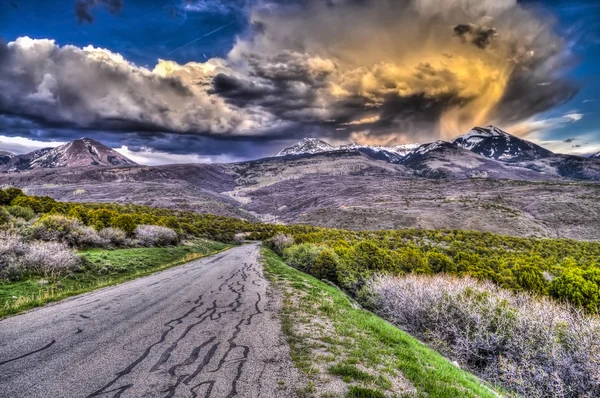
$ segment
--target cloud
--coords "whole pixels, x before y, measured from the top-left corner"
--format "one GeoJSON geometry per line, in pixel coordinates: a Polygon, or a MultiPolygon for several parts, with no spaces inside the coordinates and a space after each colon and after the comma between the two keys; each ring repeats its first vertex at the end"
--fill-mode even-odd
{"type": "Polygon", "coordinates": [[[570,113],[565,115],[564,114],[564,118],[568,119],[574,122],[580,121],[583,117],[584,115],[580,113],[570,113]]]}
{"type": "Polygon", "coordinates": [[[177,154],[161,151],[157,151],[147,147],[143,147],[136,151],[132,151],[126,146],[122,146],[114,149],[118,152],[139,164],[153,166],[151,165],[170,164],[208,163],[230,163],[245,160],[244,158],[240,158],[227,154],[212,156],[193,154],[177,154]]]}
{"type": "Polygon", "coordinates": [[[239,106],[254,104],[266,107],[280,118],[303,123],[334,120],[335,127],[378,113],[380,121],[370,130],[373,136],[393,133],[450,138],[478,124],[511,124],[525,120],[571,99],[579,88],[563,77],[574,61],[568,43],[554,33],[554,19],[546,15],[541,15],[510,0],[496,1],[466,0],[447,2],[428,0],[341,0],[329,2],[307,0],[302,3],[276,7],[269,3],[253,9],[250,18],[251,23],[260,27],[259,31],[249,37],[240,39],[229,55],[229,60],[241,66],[246,73],[234,76],[220,75],[214,81],[214,92],[239,106]]]}
{"type": "Polygon", "coordinates": [[[119,55],[106,50],[90,46],[82,48],[71,46],[58,47],[53,40],[37,40],[23,37],[4,45],[0,45],[0,112],[39,119],[49,126],[67,125],[71,128],[134,131],[165,131],[204,134],[241,134],[245,131],[273,125],[268,114],[259,109],[240,110],[227,104],[222,99],[208,95],[207,90],[215,74],[228,69],[222,60],[215,59],[204,63],[191,63],[184,65],[162,60],[151,70],[132,64],[119,55]]]}
{"type": "MultiPolygon", "coordinates": [[[[58,46],[54,41],[22,38],[0,46],[0,113],[28,118],[49,128],[134,132],[159,135],[166,132],[224,138],[291,139],[305,134],[343,140],[360,133],[363,140],[387,142],[393,135],[409,142],[453,137],[481,124],[520,125],[536,119],[539,114],[571,99],[579,89],[563,76],[574,63],[569,44],[555,33],[553,18],[518,4],[515,0],[460,0],[443,2],[436,0],[300,0],[275,3],[269,0],[230,3],[211,0],[196,0],[183,3],[190,11],[233,6],[247,10],[248,31],[240,35],[227,57],[183,64],[161,59],[152,69],[137,66],[109,50],[92,47],[58,46]]],[[[80,0],[78,15],[82,21],[92,22],[90,9],[102,6],[115,13],[123,6],[120,0],[80,0]]]]}
{"type": "Polygon", "coordinates": [[[8,136],[0,135],[0,150],[9,152],[15,154],[23,154],[31,152],[37,150],[45,148],[54,147],[64,144],[66,142],[55,141],[51,142],[41,141],[31,139],[24,137],[12,137],[8,136]]]}
{"type": "Polygon", "coordinates": [[[91,10],[96,7],[106,7],[111,14],[118,14],[121,10],[123,6],[123,0],[75,0],[75,13],[80,24],[86,22],[91,24],[94,19],[93,15],[91,14],[91,10]]]}
{"type": "Polygon", "coordinates": [[[247,0],[184,0],[182,7],[184,11],[189,12],[214,13],[225,14],[243,9],[246,6],[247,0]]]}
{"type": "Polygon", "coordinates": [[[458,24],[453,29],[456,35],[461,38],[465,42],[469,42],[477,47],[481,49],[485,49],[490,45],[493,38],[497,33],[496,29],[492,28],[484,27],[480,26],[476,26],[472,24],[458,24]]]}
{"type": "MultiPolygon", "coordinates": [[[[506,128],[512,133],[521,136],[531,136],[536,137],[539,133],[548,132],[559,129],[573,123],[580,121],[584,116],[582,113],[572,112],[559,117],[541,118],[532,118],[516,124],[510,125],[506,128]]],[[[575,140],[575,138],[570,138],[563,141],[566,143],[570,140],[575,140]]]]}

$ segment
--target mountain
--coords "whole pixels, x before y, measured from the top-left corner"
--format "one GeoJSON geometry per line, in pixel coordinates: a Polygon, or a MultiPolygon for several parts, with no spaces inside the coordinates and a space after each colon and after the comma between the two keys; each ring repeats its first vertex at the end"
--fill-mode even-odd
{"type": "Polygon", "coordinates": [[[81,138],[55,148],[47,148],[38,150],[27,154],[7,156],[0,156],[0,171],[21,171],[37,169],[72,167],[107,166],[129,166],[136,165],[136,163],[112,149],[94,140],[87,138],[81,138]]]}
{"type": "Polygon", "coordinates": [[[420,146],[420,144],[410,144],[395,146],[371,146],[354,143],[338,146],[333,146],[324,141],[312,138],[304,138],[302,141],[292,146],[285,148],[276,155],[277,157],[290,156],[300,156],[313,155],[322,153],[339,151],[346,152],[359,152],[364,154],[373,159],[385,161],[391,163],[399,163],[409,154],[420,146]]]}
{"type": "Polygon", "coordinates": [[[303,155],[310,154],[314,154],[336,150],[336,147],[332,146],[326,142],[318,139],[310,138],[305,138],[297,144],[286,148],[279,152],[276,156],[280,157],[285,156],[303,155]]]}
{"type": "Polygon", "coordinates": [[[599,152],[595,154],[590,156],[590,158],[595,159],[600,159],[600,152],[599,152]]]}
{"type": "Polygon", "coordinates": [[[463,148],[479,154],[485,157],[505,161],[522,161],[539,159],[552,156],[552,152],[540,146],[512,135],[494,126],[489,126],[485,127],[476,127],[468,133],[452,140],[453,143],[463,148]]]}
{"type": "Polygon", "coordinates": [[[509,162],[516,161],[525,161],[545,158],[553,155],[552,152],[538,145],[511,135],[500,129],[494,126],[488,126],[486,127],[476,127],[468,133],[452,140],[453,143],[463,148],[488,158],[509,162]]]}

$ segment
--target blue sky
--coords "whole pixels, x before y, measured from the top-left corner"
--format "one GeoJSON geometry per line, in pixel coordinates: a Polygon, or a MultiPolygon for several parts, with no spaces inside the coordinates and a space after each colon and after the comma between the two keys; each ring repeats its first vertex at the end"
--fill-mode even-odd
{"type": "MultiPolygon", "coordinates": [[[[113,124],[89,122],[106,116],[94,115],[84,121],[70,119],[66,116],[56,120],[44,113],[37,114],[20,109],[0,108],[0,144],[16,151],[25,151],[52,141],[61,142],[84,135],[99,139],[134,156],[136,151],[146,151],[143,158],[151,163],[174,161],[228,161],[268,155],[284,145],[305,135],[318,136],[336,142],[356,140],[391,142],[429,140],[437,137],[420,132],[429,128],[426,122],[407,116],[411,123],[411,134],[399,128],[405,124],[384,124],[382,115],[373,116],[371,103],[358,110],[356,116],[339,110],[318,120],[314,116],[297,118],[302,109],[274,110],[273,99],[257,102],[255,94],[233,95],[227,77],[236,78],[236,93],[241,89],[238,73],[247,73],[245,82],[252,84],[257,75],[266,80],[262,70],[247,72],[248,67],[236,69],[241,60],[229,55],[238,38],[246,39],[254,29],[250,22],[253,6],[250,2],[217,0],[123,0],[121,9],[112,11],[100,0],[89,0],[87,11],[94,18],[91,22],[77,18],[74,1],[0,0],[0,40],[7,43],[25,35],[33,39],[53,39],[59,47],[70,45],[80,48],[90,45],[121,55],[125,61],[152,71],[159,59],[173,61],[180,66],[189,62],[204,63],[211,59],[228,59],[220,75],[201,76],[208,88],[208,97],[220,95],[227,110],[215,111],[204,117],[221,118],[224,111],[228,115],[240,110],[252,116],[252,127],[245,130],[240,120],[233,128],[207,126],[179,127],[182,123],[145,124],[136,120],[136,126],[109,128],[113,124]],[[379,121],[360,130],[356,126],[375,117],[379,121]],[[151,152],[160,153],[152,159],[151,152]]],[[[542,112],[527,113],[516,125],[527,124],[525,136],[556,151],[587,154],[600,150],[600,72],[598,66],[600,59],[600,3],[589,1],[554,1],[520,2],[521,7],[543,9],[539,20],[553,16],[559,23],[551,28],[566,44],[573,55],[560,78],[579,85],[579,92],[565,103],[544,108],[542,112]]],[[[409,115],[413,102],[408,106],[393,109],[409,115]]],[[[300,48],[316,47],[311,36],[300,48]]],[[[270,10],[265,18],[271,30],[281,18],[274,22],[268,19],[270,10]]],[[[304,3],[299,0],[290,6],[302,8],[304,3]]],[[[271,97],[278,91],[269,86],[271,97]]],[[[203,108],[204,96],[197,107],[203,108]]],[[[260,55],[260,48],[257,44],[255,51],[260,55]]],[[[41,82],[36,80],[39,94],[41,82]]],[[[315,109],[313,103],[306,108],[315,109]]],[[[62,109],[62,114],[72,114],[62,109]]],[[[273,87],[280,88],[278,81],[273,87]]]]}

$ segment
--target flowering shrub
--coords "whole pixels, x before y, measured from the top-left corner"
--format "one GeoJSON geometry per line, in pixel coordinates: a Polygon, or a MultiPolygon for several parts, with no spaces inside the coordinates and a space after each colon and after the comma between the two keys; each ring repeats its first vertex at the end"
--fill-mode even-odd
{"type": "Polygon", "coordinates": [[[18,280],[26,273],[33,273],[42,275],[53,278],[78,268],[81,263],[80,259],[66,244],[55,242],[42,242],[38,241],[26,242],[18,235],[7,232],[0,232],[0,279],[18,280]]]}
{"type": "Polygon", "coordinates": [[[104,228],[98,232],[99,237],[104,241],[108,243],[108,245],[115,247],[125,247],[131,245],[131,241],[127,237],[126,233],[120,229],[114,228],[104,228]]]}
{"type": "Polygon", "coordinates": [[[145,247],[174,245],[179,243],[179,238],[176,232],[169,228],[165,227],[149,225],[139,225],[135,231],[135,237],[139,245],[145,247]]]}
{"type": "Polygon", "coordinates": [[[33,236],[37,239],[45,241],[65,243],[72,247],[103,247],[107,245],[109,241],[103,240],[92,227],[84,226],[79,220],[56,214],[54,215],[48,215],[41,218],[35,223],[33,231],[33,236]]]}
{"type": "Polygon", "coordinates": [[[36,242],[27,246],[29,247],[23,258],[23,263],[26,269],[37,274],[40,274],[53,279],[60,275],[76,269],[80,266],[81,260],[68,246],[62,243],[54,242],[36,242]]]}
{"type": "Polygon", "coordinates": [[[277,253],[277,254],[282,255],[285,249],[286,249],[294,244],[294,238],[289,235],[282,233],[278,233],[273,237],[266,241],[267,246],[277,253]]]}
{"type": "Polygon", "coordinates": [[[507,290],[488,282],[480,282],[470,278],[459,278],[444,276],[429,276],[410,275],[402,277],[378,276],[367,285],[377,312],[400,327],[430,343],[445,354],[489,381],[499,383],[522,396],[533,397],[600,397],[600,320],[595,316],[587,315],[568,306],[546,299],[507,290]]]}

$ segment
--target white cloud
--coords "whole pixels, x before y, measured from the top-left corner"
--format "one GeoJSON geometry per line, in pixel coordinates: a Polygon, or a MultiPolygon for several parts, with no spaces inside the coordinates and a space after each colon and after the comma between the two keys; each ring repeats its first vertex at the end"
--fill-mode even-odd
{"type": "Polygon", "coordinates": [[[570,113],[563,116],[564,118],[569,119],[574,122],[580,121],[584,116],[583,114],[579,113],[570,113]]]}
{"type": "Polygon", "coordinates": [[[139,164],[153,166],[151,165],[174,164],[203,163],[230,163],[245,160],[227,155],[203,156],[196,154],[187,154],[189,155],[175,154],[152,150],[148,148],[143,148],[139,151],[131,151],[126,145],[119,148],[115,148],[116,151],[139,164]]]}
{"type": "Polygon", "coordinates": [[[10,152],[14,154],[23,154],[31,152],[40,149],[59,146],[64,144],[66,142],[47,142],[35,140],[23,137],[11,137],[0,135],[0,150],[10,152]]]}

